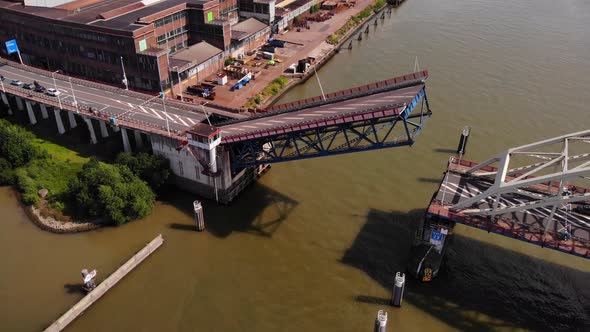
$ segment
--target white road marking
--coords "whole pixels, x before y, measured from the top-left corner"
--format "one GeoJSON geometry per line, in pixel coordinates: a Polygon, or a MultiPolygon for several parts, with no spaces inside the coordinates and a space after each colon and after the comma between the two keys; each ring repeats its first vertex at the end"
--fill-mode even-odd
{"type": "Polygon", "coordinates": [[[313,114],[307,113],[309,114],[302,114],[302,116],[305,116],[303,117],[308,116],[322,116],[322,114],[313,114]]]}
{"type": "Polygon", "coordinates": [[[187,117],[186,119],[193,125],[197,124],[192,120],[192,119],[187,117]]]}
{"type": "Polygon", "coordinates": [[[303,120],[303,118],[293,117],[286,117],[283,119],[294,120],[303,120]]]}
{"type": "Polygon", "coordinates": [[[181,122],[182,122],[183,125],[188,126],[188,125],[187,123],[183,121],[181,117],[175,114],[172,114],[181,122]]]}
{"type": "Polygon", "coordinates": [[[284,123],[284,121],[276,120],[269,120],[269,122],[282,123],[284,123]]]}
{"type": "Polygon", "coordinates": [[[241,126],[244,128],[249,128],[254,129],[258,128],[255,126],[245,125],[241,126]]]}
{"type": "Polygon", "coordinates": [[[352,107],[334,107],[330,109],[337,110],[353,110],[356,108],[352,107]]]}
{"type": "Polygon", "coordinates": [[[147,108],[150,110],[159,118],[163,120],[164,118],[155,110],[151,108],[147,108]]]}
{"type": "Polygon", "coordinates": [[[163,114],[170,120],[175,123],[177,123],[174,118],[171,117],[171,116],[166,113],[163,114]]]}
{"type": "Polygon", "coordinates": [[[317,113],[328,114],[333,114],[338,112],[335,111],[314,111],[317,113]]]}

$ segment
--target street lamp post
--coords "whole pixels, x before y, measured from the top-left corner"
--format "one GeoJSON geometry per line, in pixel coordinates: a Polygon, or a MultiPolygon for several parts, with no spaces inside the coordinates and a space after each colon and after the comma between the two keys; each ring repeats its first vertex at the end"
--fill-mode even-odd
{"type": "Polygon", "coordinates": [[[55,73],[59,72],[59,70],[56,70],[56,71],[52,73],[52,78],[54,83],[54,87],[56,91],[57,96],[60,109],[63,109],[61,101],[60,96],[59,90],[58,90],[55,77],[55,73]]]}
{"type": "Polygon", "coordinates": [[[208,102],[205,102],[200,105],[204,114],[205,114],[207,121],[211,127],[211,123],[209,119],[209,116],[204,107],[208,102]]]}
{"type": "Polygon", "coordinates": [[[71,77],[68,77],[68,81],[69,81],[72,92],[72,96],[74,101],[74,104],[76,108],[76,112],[79,113],[79,108],[75,95],[73,87],[71,80],[71,77]]]}
{"type": "Polygon", "coordinates": [[[176,70],[179,83],[179,94],[182,102],[183,100],[184,102],[182,92],[183,90],[182,83],[180,75],[180,73],[177,66],[174,67],[176,70]]]}
{"type": "Polygon", "coordinates": [[[128,91],[128,81],[126,75],[123,61],[123,57],[121,55],[120,60],[121,58],[121,63],[123,75],[123,79],[122,82],[124,83],[126,91],[127,89],[128,91]]]}
{"type": "Polygon", "coordinates": [[[165,101],[165,95],[163,90],[162,83],[160,76],[160,69],[159,58],[156,58],[157,67],[158,73],[158,78],[160,89],[160,97],[162,98],[162,102],[166,118],[166,124],[167,128],[168,136],[170,136],[170,130],[169,126],[168,115],[166,110],[165,101]]]}

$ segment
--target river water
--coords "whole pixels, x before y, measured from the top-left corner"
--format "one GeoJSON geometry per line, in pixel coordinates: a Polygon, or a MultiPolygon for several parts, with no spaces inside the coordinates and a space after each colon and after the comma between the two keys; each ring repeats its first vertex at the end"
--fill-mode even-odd
{"type": "MultiPolygon", "coordinates": [[[[462,126],[473,127],[466,158],[480,161],[508,147],[590,127],[587,106],[590,102],[590,2],[583,0],[494,0],[409,0],[384,20],[361,42],[353,41],[353,50],[340,53],[318,72],[325,91],[333,91],[410,72],[417,55],[421,68],[429,68],[428,95],[434,115],[414,146],[278,164],[229,207],[219,207],[209,201],[204,204],[207,232],[194,233],[191,206],[193,195],[178,193],[165,195],[148,218],[121,227],[74,235],[56,235],[39,230],[28,219],[9,188],[0,188],[1,221],[0,226],[0,331],[36,331],[48,325],[82,296],[78,291],[81,268],[97,268],[102,279],[160,232],[165,236],[166,244],[70,326],[69,331],[371,331],[377,310],[387,309],[391,331],[516,330],[590,330],[590,261],[458,225],[455,238],[449,250],[447,267],[435,282],[424,285],[408,280],[402,309],[387,307],[394,273],[403,269],[414,227],[437,185],[450,153],[455,149],[462,126]]],[[[283,96],[282,102],[320,94],[314,78],[283,96]]]]}

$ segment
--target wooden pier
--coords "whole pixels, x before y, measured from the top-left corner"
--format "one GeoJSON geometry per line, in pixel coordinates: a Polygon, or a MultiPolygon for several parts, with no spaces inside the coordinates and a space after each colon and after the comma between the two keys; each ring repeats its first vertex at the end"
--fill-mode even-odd
{"type": "Polygon", "coordinates": [[[105,280],[83,298],[46,329],[43,331],[50,332],[60,331],[80,315],[103,295],[115,285],[132,270],[163,244],[164,241],[162,235],[160,234],[150,242],[142,249],[138,252],[105,280]]]}

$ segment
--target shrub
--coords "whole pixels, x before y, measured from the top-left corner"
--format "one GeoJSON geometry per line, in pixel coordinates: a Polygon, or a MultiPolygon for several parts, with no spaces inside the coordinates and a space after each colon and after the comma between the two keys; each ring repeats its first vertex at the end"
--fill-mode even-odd
{"type": "Polygon", "coordinates": [[[152,189],[156,190],[169,179],[170,171],[169,160],[163,157],[146,153],[140,153],[136,155],[124,152],[117,155],[115,163],[130,168],[128,169],[143,180],[147,182],[152,189]]]}
{"type": "Polygon", "coordinates": [[[83,166],[83,170],[69,186],[69,192],[72,198],[76,201],[79,212],[85,215],[93,217],[104,216],[114,223],[122,224],[131,220],[143,217],[149,213],[154,204],[155,196],[146,183],[140,179],[125,166],[115,166],[102,163],[93,158],[83,166]]]}
{"type": "Polygon", "coordinates": [[[44,153],[32,144],[33,139],[35,138],[34,135],[22,128],[14,125],[5,120],[0,120],[0,156],[7,160],[14,168],[24,165],[35,158],[43,157],[44,153]]]}
{"type": "Polygon", "coordinates": [[[2,158],[0,158],[0,185],[9,185],[14,183],[14,170],[11,164],[6,159],[2,158]]]}

